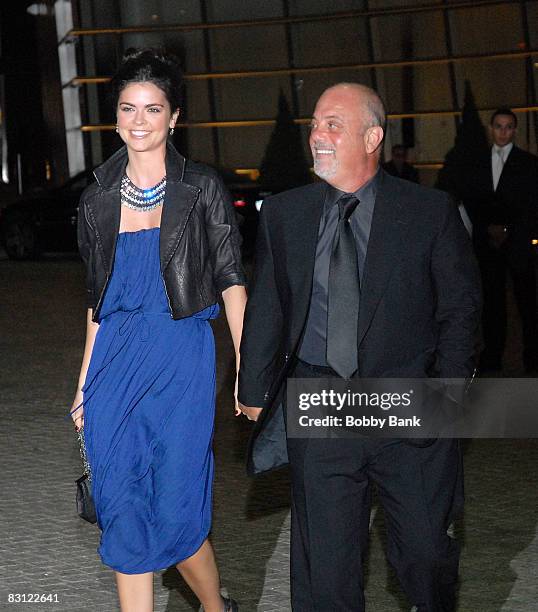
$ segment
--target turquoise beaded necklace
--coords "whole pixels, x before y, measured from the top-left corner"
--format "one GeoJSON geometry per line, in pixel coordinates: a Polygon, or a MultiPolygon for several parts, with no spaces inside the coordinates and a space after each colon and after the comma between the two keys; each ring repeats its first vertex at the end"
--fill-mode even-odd
{"type": "Polygon", "coordinates": [[[166,176],[153,187],[146,189],[142,189],[133,184],[127,175],[128,174],[124,174],[121,183],[120,191],[122,204],[131,209],[141,212],[152,210],[163,204],[166,186],[166,176]]]}

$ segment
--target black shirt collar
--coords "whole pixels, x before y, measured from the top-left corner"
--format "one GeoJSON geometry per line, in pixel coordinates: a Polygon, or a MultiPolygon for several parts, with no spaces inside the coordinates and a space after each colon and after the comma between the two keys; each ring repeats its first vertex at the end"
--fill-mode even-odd
{"type": "MultiPolygon", "coordinates": [[[[375,175],[352,194],[362,203],[368,202],[372,207],[375,200],[378,186],[380,171],[378,169],[375,175]]],[[[324,213],[326,214],[338,200],[347,193],[327,183],[327,189],[324,207],[324,213]]]]}

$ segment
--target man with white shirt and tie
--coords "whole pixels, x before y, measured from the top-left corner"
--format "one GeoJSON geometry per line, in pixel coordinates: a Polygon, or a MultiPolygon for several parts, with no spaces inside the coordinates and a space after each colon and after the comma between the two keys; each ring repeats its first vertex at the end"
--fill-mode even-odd
{"type": "Polygon", "coordinates": [[[538,237],[538,158],[516,146],[514,142],[517,126],[517,116],[508,108],[500,108],[493,113],[490,122],[491,150],[479,164],[472,193],[465,203],[473,224],[473,240],[482,275],[484,296],[483,325],[484,347],[481,357],[480,365],[482,372],[501,370],[506,337],[506,287],[507,273],[511,276],[515,298],[522,323],[523,353],[523,363],[527,372],[534,372],[538,364],[538,345],[536,299],[536,278],[532,239],[538,237]]]}

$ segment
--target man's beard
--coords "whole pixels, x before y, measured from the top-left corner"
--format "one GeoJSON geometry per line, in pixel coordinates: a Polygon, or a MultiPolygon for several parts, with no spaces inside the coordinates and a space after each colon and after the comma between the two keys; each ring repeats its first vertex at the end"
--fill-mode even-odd
{"type": "Polygon", "coordinates": [[[327,160],[321,160],[317,157],[315,157],[313,167],[314,173],[320,178],[324,180],[332,178],[336,173],[338,169],[339,164],[337,159],[335,158],[332,159],[330,164],[327,164],[327,160]]]}

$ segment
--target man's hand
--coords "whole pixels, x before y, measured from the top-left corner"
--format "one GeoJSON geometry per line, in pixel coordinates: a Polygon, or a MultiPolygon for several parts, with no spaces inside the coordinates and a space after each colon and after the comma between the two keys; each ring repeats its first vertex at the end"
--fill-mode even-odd
{"type": "Polygon", "coordinates": [[[261,407],[256,407],[246,406],[240,402],[238,402],[239,409],[249,420],[256,421],[261,413],[262,409],[261,407]]]}
{"type": "Polygon", "coordinates": [[[491,246],[497,249],[499,249],[505,241],[507,237],[507,230],[505,226],[499,225],[489,225],[487,228],[491,246]]]}

